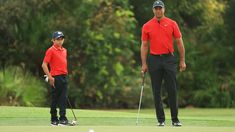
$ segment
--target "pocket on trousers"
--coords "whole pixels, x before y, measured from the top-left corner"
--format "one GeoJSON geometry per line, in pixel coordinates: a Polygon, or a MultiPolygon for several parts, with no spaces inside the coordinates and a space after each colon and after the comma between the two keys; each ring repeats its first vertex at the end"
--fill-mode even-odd
{"type": "Polygon", "coordinates": [[[177,60],[175,56],[170,56],[170,58],[169,56],[166,62],[166,63],[174,65],[177,65],[177,60]]]}

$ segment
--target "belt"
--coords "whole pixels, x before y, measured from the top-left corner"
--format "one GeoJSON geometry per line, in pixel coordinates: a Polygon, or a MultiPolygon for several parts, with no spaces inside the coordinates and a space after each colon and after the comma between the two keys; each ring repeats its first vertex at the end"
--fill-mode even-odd
{"type": "Polygon", "coordinates": [[[68,75],[66,74],[61,74],[59,75],[55,75],[52,77],[57,77],[61,76],[62,77],[66,77],[68,75]]]}
{"type": "Polygon", "coordinates": [[[169,53],[167,54],[149,54],[153,56],[163,57],[174,56],[173,53],[169,53]]]}

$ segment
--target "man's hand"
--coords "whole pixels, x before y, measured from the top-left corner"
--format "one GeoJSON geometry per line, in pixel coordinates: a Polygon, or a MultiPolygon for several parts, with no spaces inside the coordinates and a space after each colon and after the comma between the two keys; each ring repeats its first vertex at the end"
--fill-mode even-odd
{"type": "Polygon", "coordinates": [[[180,69],[178,70],[181,72],[186,70],[186,65],[185,61],[180,61],[179,66],[180,69]]]}
{"type": "Polygon", "coordinates": [[[141,70],[142,75],[148,71],[148,69],[147,64],[143,64],[141,70]]]}

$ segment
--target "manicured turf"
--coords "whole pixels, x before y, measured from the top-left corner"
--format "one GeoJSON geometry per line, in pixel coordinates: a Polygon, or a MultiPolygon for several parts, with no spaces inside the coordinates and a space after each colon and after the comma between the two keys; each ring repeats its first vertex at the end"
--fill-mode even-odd
{"type": "MultiPolygon", "coordinates": [[[[139,121],[139,126],[135,125],[136,120],[137,110],[81,110],[76,109],[75,113],[79,121],[79,125],[74,127],[51,127],[49,124],[50,116],[49,112],[49,108],[25,107],[12,107],[0,106],[0,130],[8,131],[41,131],[45,132],[50,131],[55,131],[57,132],[62,131],[71,132],[75,131],[88,132],[88,130],[92,128],[96,132],[129,132],[141,132],[164,131],[184,132],[188,131],[192,132],[209,131],[217,132],[221,131],[230,132],[235,132],[235,109],[179,109],[179,116],[184,126],[180,128],[173,127],[169,124],[171,124],[169,112],[169,109],[165,109],[166,117],[166,126],[162,128],[156,127],[155,113],[153,109],[141,110],[139,121]]],[[[69,108],[67,111],[67,115],[70,120],[74,119],[71,112],[69,108]]]]}

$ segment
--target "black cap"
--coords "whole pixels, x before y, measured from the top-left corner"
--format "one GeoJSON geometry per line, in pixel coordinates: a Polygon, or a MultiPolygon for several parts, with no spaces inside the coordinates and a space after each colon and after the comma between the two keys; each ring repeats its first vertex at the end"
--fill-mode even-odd
{"type": "Polygon", "coordinates": [[[164,8],[164,3],[160,0],[158,0],[153,3],[153,8],[157,7],[161,7],[164,8]]]}
{"type": "Polygon", "coordinates": [[[64,38],[65,37],[63,33],[61,31],[57,31],[53,33],[52,38],[55,39],[62,37],[64,38]]]}

